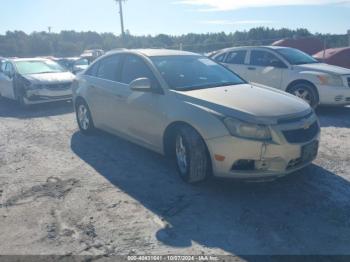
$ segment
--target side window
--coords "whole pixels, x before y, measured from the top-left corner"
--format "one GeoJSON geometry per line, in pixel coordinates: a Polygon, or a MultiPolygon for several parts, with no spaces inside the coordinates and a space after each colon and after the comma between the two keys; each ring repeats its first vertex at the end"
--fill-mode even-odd
{"type": "Polygon", "coordinates": [[[7,62],[4,67],[5,67],[4,73],[8,76],[11,77],[9,76],[13,75],[14,71],[14,69],[11,63],[7,62]]]}
{"type": "Polygon", "coordinates": [[[7,63],[7,65],[6,70],[10,73],[8,74],[13,74],[14,73],[14,69],[11,63],[7,63]]]}
{"type": "Polygon", "coordinates": [[[251,52],[250,64],[253,65],[257,66],[261,66],[268,67],[266,66],[278,67],[282,67],[280,68],[286,67],[282,61],[274,55],[268,52],[264,51],[258,51],[256,50],[251,52]]]}
{"type": "Polygon", "coordinates": [[[245,59],[247,52],[248,51],[242,50],[238,50],[240,51],[236,51],[230,52],[226,58],[225,63],[232,64],[243,64],[245,63],[245,59]]]}
{"type": "Polygon", "coordinates": [[[226,53],[224,53],[214,58],[215,61],[220,63],[223,62],[225,57],[226,53]]]}
{"type": "Polygon", "coordinates": [[[121,57],[117,55],[113,55],[115,56],[110,56],[100,61],[99,60],[99,65],[97,70],[96,77],[103,79],[114,81],[119,81],[118,73],[119,71],[121,59],[120,60],[121,57]]]}
{"type": "Polygon", "coordinates": [[[130,84],[132,81],[136,79],[145,77],[150,79],[153,85],[154,83],[155,85],[156,81],[155,76],[145,62],[140,58],[134,55],[126,55],[124,63],[122,73],[121,82],[126,84],[130,84]]]}
{"type": "Polygon", "coordinates": [[[85,74],[90,76],[97,77],[97,73],[99,66],[99,64],[101,63],[97,62],[95,63],[89,68],[85,74]]]}
{"type": "Polygon", "coordinates": [[[1,66],[1,70],[4,74],[6,70],[6,68],[7,62],[2,62],[1,66]]]}

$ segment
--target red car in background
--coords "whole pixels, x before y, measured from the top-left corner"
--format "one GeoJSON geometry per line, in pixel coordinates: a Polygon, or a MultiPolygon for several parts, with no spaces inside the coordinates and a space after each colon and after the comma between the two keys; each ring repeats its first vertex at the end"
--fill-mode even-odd
{"type": "Polygon", "coordinates": [[[342,67],[349,68],[350,70],[350,47],[346,47],[342,48],[337,48],[327,49],[323,51],[316,53],[313,57],[320,61],[325,63],[342,67]]]}

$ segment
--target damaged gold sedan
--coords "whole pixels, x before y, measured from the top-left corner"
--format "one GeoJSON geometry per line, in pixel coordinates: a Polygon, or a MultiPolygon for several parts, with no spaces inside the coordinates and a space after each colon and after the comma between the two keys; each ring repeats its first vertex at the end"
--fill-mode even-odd
{"type": "Polygon", "coordinates": [[[309,165],[317,156],[320,133],[319,122],[312,108],[305,102],[287,93],[263,86],[251,85],[234,73],[210,59],[194,53],[169,50],[122,50],[111,52],[94,62],[83,74],[79,75],[73,86],[74,100],[78,124],[83,134],[90,134],[96,128],[104,130],[160,153],[172,156],[176,163],[181,177],[186,181],[191,183],[200,181],[212,174],[217,177],[247,179],[273,179],[296,171],[309,165]]]}

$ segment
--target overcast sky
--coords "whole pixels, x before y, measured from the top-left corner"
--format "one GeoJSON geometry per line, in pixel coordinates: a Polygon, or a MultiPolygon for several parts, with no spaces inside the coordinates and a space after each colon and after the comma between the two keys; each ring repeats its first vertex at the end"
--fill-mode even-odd
{"type": "MultiPolygon", "coordinates": [[[[132,34],[143,35],[163,33],[177,35],[192,32],[197,33],[245,30],[259,26],[265,26],[277,28],[285,27],[293,29],[298,28],[306,28],[313,32],[345,34],[350,27],[350,0],[234,0],[127,0],[124,5],[125,21],[125,26],[132,34]]],[[[0,9],[1,20],[0,27],[0,34],[4,34],[8,30],[22,30],[28,33],[35,31],[45,31],[50,25],[55,33],[64,30],[108,32],[120,34],[120,26],[117,6],[114,0],[1,0],[0,9]]]]}

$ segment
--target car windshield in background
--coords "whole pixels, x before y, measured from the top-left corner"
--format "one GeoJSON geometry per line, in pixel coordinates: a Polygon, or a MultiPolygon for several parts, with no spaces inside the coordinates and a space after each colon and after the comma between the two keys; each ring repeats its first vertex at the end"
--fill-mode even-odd
{"type": "Polygon", "coordinates": [[[152,57],[151,59],[171,89],[183,91],[198,89],[211,88],[215,87],[242,84],[246,82],[229,70],[213,61],[207,58],[199,56],[164,56],[160,57],[152,57]]]}
{"type": "Polygon", "coordinates": [[[80,59],[76,61],[75,64],[75,65],[80,66],[84,66],[87,65],[85,66],[89,65],[89,61],[86,59],[80,59]]]}
{"type": "Polygon", "coordinates": [[[34,61],[16,61],[15,64],[17,69],[20,74],[24,75],[35,74],[52,73],[65,72],[66,70],[61,66],[55,62],[51,61],[41,61],[38,60],[34,61]]]}
{"type": "Polygon", "coordinates": [[[286,59],[290,64],[295,65],[310,64],[319,63],[319,61],[318,61],[309,55],[303,52],[296,49],[288,48],[280,48],[275,50],[286,59]]]}

